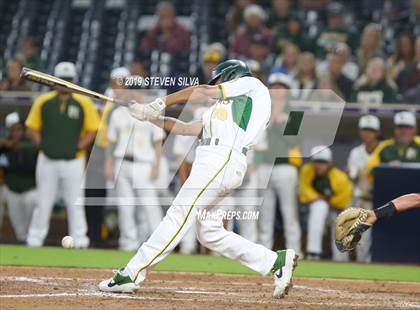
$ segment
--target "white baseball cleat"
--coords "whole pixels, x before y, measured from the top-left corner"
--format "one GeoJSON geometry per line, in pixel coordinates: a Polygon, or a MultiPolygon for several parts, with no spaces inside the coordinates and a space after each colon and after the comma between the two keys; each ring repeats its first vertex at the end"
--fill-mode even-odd
{"type": "Polygon", "coordinates": [[[289,249],[287,250],[277,251],[278,256],[276,261],[273,266],[272,270],[271,270],[274,276],[274,284],[275,286],[273,294],[273,298],[284,298],[288,293],[289,289],[293,286],[292,282],[292,278],[293,272],[296,266],[297,266],[298,256],[294,250],[289,249]]]}
{"type": "Polygon", "coordinates": [[[139,289],[139,285],[133,282],[129,276],[123,274],[123,269],[113,272],[115,273],[113,277],[109,279],[101,281],[98,285],[99,290],[104,292],[123,293],[132,293],[139,289]]]}

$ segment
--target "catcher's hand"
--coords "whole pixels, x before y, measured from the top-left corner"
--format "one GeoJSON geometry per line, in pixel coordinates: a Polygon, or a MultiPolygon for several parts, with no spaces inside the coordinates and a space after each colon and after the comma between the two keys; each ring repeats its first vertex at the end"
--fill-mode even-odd
{"type": "Polygon", "coordinates": [[[367,210],[360,208],[348,208],[339,214],[336,220],[336,238],[335,242],[338,249],[342,252],[350,251],[354,249],[361,238],[363,233],[373,225],[369,223],[368,224],[367,220],[369,212],[367,210]]]}

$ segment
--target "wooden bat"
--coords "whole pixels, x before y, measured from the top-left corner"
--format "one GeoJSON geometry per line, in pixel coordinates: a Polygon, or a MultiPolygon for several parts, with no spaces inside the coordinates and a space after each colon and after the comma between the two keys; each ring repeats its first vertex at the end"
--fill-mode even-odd
{"type": "Polygon", "coordinates": [[[97,99],[105,101],[109,101],[115,103],[119,105],[127,106],[131,105],[131,102],[124,101],[116,99],[110,97],[93,91],[77,85],[68,81],[58,78],[48,74],[31,69],[24,67],[21,72],[21,78],[40,84],[56,89],[60,89],[65,90],[69,92],[76,93],[91,97],[97,99]]]}

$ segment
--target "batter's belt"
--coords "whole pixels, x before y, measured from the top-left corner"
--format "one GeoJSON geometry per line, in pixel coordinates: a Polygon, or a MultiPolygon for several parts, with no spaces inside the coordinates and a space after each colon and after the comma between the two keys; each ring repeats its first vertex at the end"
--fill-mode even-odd
{"type": "MultiPolygon", "coordinates": [[[[218,146],[216,145],[230,146],[227,144],[223,144],[220,140],[219,138],[204,138],[199,141],[199,145],[213,145],[218,146]]],[[[241,148],[232,148],[235,150],[241,153],[246,156],[249,149],[247,147],[243,147],[241,148]]]]}

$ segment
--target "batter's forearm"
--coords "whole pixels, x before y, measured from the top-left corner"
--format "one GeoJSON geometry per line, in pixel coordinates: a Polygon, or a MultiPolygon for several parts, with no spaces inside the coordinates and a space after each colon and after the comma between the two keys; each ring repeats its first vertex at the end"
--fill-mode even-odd
{"type": "Polygon", "coordinates": [[[201,122],[198,122],[186,123],[180,120],[174,118],[168,117],[164,117],[159,119],[151,121],[154,124],[161,128],[162,128],[167,131],[178,135],[182,135],[197,136],[201,133],[202,127],[201,122]]]}
{"type": "Polygon", "coordinates": [[[218,86],[212,85],[198,85],[183,89],[167,96],[163,99],[167,107],[176,104],[185,103],[190,102],[191,103],[207,101],[208,99],[217,98],[221,98],[222,94],[218,86]]]}

